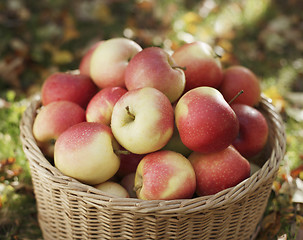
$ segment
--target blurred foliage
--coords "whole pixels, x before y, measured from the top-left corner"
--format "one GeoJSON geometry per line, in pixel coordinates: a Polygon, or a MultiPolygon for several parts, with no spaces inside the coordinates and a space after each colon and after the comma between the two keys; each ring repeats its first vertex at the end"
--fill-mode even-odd
{"type": "Polygon", "coordinates": [[[170,0],[164,1],[142,0],[93,0],[89,1],[77,0],[12,0],[0,2],[0,176],[0,239],[41,239],[41,232],[38,226],[34,199],[28,163],[24,155],[19,138],[19,130],[18,126],[22,113],[28,104],[29,97],[38,92],[44,80],[51,72],[77,69],[81,58],[90,47],[99,40],[122,36],[133,39],[143,47],[160,46],[170,52],[187,42],[198,40],[204,41],[212,45],[221,56],[223,66],[241,64],[251,69],[259,76],[264,94],[272,99],[273,103],[284,118],[287,135],[287,152],[276,180],[273,185],[273,190],[260,228],[260,232],[257,239],[294,239],[298,240],[303,238],[303,149],[302,145],[303,137],[303,27],[302,5],[299,0],[284,1],[280,0],[206,0],[202,1],[190,0],[170,0]]]}

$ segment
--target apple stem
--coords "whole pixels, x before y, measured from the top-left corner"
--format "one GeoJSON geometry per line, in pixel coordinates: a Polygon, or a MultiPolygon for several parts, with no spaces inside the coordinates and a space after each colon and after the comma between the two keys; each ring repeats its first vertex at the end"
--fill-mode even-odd
{"type": "Polygon", "coordinates": [[[184,67],[180,66],[172,66],[173,69],[182,69],[184,72],[186,69],[185,65],[184,67]]]}
{"type": "Polygon", "coordinates": [[[228,103],[229,105],[237,98],[243,93],[245,92],[242,90],[238,92],[228,103]]]}
{"type": "Polygon", "coordinates": [[[135,120],[135,115],[130,112],[129,106],[126,106],[125,108],[128,114],[132,119],[133,120],[135,120]]]}

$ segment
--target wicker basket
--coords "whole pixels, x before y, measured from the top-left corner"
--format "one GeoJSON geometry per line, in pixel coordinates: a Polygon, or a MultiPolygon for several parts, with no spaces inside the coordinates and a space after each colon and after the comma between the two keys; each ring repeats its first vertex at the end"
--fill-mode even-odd
{"type": "Polygon", "coordinates": [[[252,239],[256,236],[256,229],[264,213],[272,186],[285,151],[285,135],[283,123],[280,116],[267,98],[262,97],[259,109],[264,113],[268,120],[270,132],[267,150],[263,158],[263,167],[249,178],[236,186],[225,190],[213,195],[184,200],[153,200],[149,201],[136,199],[116,198],[105,194],[99,190],[81,183],[74,179],[64,175],[53,166],[49,162],[43,155],[35,142],[32,132],[32,125],[36,115],[36,111],[41,105],[40,100],[33,100],[30,105],[24,113],[20,126],[23,149],[29,161],[36,200],[37,200],[38,218],[44,239],[60,239],[64,240],[71,239],[175,239],[237,240],[252,239]]]}

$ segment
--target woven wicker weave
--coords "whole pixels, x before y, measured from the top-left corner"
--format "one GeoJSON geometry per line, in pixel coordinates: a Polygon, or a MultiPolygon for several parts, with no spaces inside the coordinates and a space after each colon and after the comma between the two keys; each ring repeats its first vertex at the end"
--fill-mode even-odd
{"type": "Polygon", "coordinates": [[[42,230],[44,239],[60,239],[64,240],[71,239],[171,239],[239,240],[253,239],[256,228],[263,215],[280,162],[284,155],[285,147],[285,134],[282,119],[268,100],[262,97],[259,109],[264,113],[268,120],[270,131],[268,149],[263,161],[263,167],[249,178],[236,186],[220,192],[214,195],[184,200],[173,200],[169,201],[159,200],[146,201],[132,198],[128,199],[112,197],[94,188],[81,183],[76,180],[64,175],[47,161],[38,147],[32,133],[32,126],[37,110],[41,104],[39,100],[33,100],[30,105],[24,113],[20,126],[23,148],[30,164],[32,178],[37,204],[39,224],[42,230]]]}

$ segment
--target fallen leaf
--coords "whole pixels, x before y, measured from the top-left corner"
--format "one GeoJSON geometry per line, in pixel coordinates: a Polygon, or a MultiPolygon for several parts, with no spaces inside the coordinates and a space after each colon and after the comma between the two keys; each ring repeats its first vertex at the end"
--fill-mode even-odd
{"type": "Polygon", "coordinates": [[[285,99],[283,98],[278,89],[276,86],[271,86],[263,91],[264,95],[272,100],[273,105],[276,107],[279,112],[283,111],[285,109],[286,103],[285,99]]]}
{"type": "Polygon", "coordinates": [[[303,173],[303,165],[301,165],[291,171],[290,175],[294,178],[300,177],[299,176],[302,171],[303,173]]]}
{"type": "Polygon", "coordinates": [[[64,19],[64,30],[63,41],[66,42],[67,42],[73,39],[78,38],[80,34],[78,30],[77,31],[76,26],[75,19],[69,14],[65,14],[64,19]]]}
{"type": "Polygon", "coordinates": [[[276,236],[278,233],[281,227],[281,219],[280,215],[276,212],[273,212],[264,217],[263,221],[262,219],[261,227],[262,231],[260,233],[259,239],[261,240],[265,240],[272,239],[272,237],[276,236]]]}
{"type": "Polygon", "coordinates": [[[72,53],[66,50],[56,50],[51,53],[53,53],[52,58],[52,59],[55,65],[56,64],[64,64],[69,63],[73,61],[73,57],[72,53]]]}

